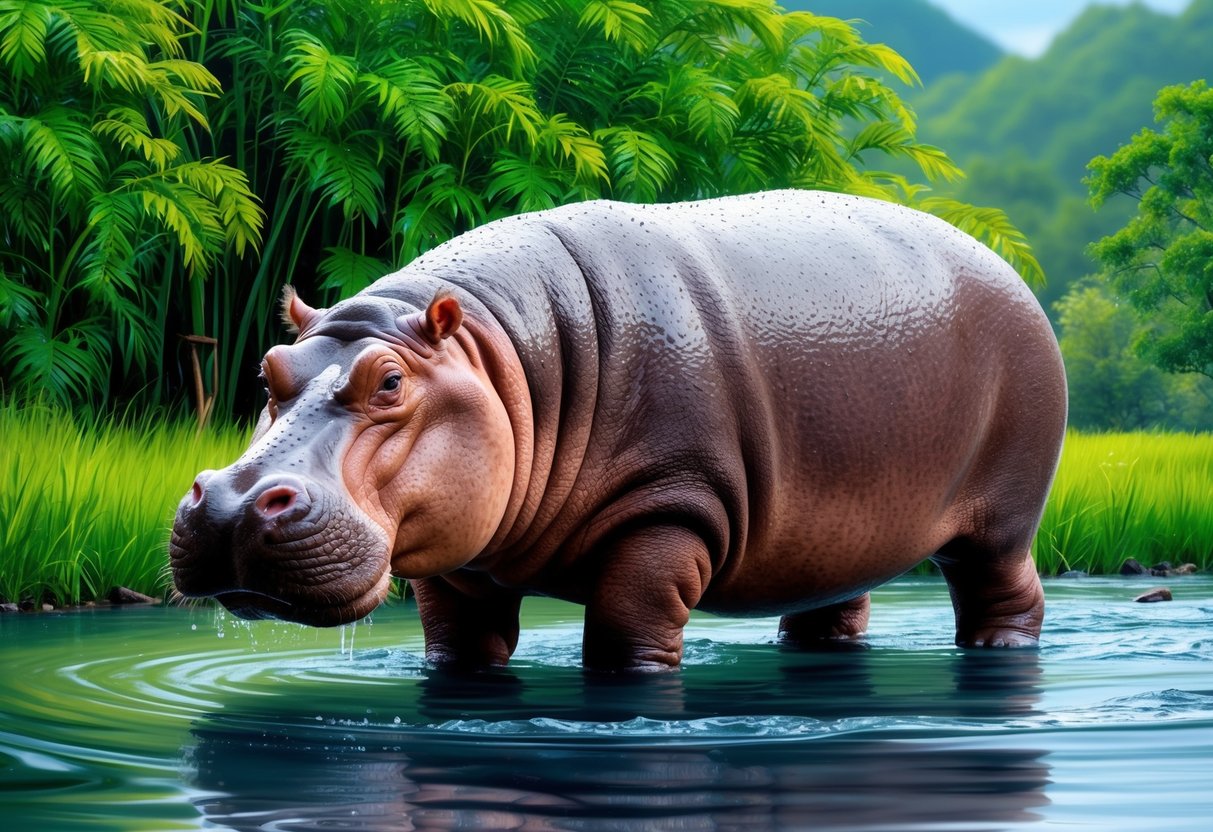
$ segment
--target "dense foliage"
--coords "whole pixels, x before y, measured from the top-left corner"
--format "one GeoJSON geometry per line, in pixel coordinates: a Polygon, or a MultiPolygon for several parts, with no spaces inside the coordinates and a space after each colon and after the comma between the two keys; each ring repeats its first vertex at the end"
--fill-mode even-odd
{"type": "Polygon", "coordinates": [[[1110,156],[1092,159],[1090,183],[1093,203],[1099,205],[1115,194],[1129,195],[1138,203],[1137,213],[1122,229],[1098,242],[1092,249],[1106,269],[1112,286],[1140,313],[1137,344],[1141,354],[1163,369],[1172,372],[1192,372],[1213,378],[1213,92],[1203,80],[1188,85],[1163,88],[1155,102],[1156,118],[1162,125],[1160,130],[1144,129],[1110,156]]]}
{"type": "Polygon", "coordinates": [[[160,359],[163,334],[162,305],[184,277],[202,281],[225,250],[241,254],[258,244],[260,214],[243,173],[223,162],[196,154],[189,140],[192,130],[207,127],[204,99],[216,95],[220,84],[206,68],[183,57],[187,20],[157,0],[121,0],[104,4],[74,0],[51,3],[0,0],[0,339],[0,360],[11,393],[44,395],[59,402],[91,400],[106,391],[112,357],[122,370],[143,373],[160,359]]]}
{"type": "Polygon", "coordinates": [[[1069,423],[1074,428],[1086,430],[1108,429],[1122,431],[1156,427],[1183,429],[1208,425],[1209,397],[1207,380],[1198,377],[1167,374],[1140,357],[1133,348],[1134,334],[1137,324],[1132,307],[1126,302],[1118,300],[1102,282],[1091,280],[1075,285],[1057,304],[1060,348],[1065,362],[1070,394],[1069,423]]]}
{"type": "Polygon", "coordinates": [[[227,0],[0,1],[0,139],[8,149],[0,176],[0,232],[11,242],[0,286],[0,333],[8,345],[0,356],[8,395],[44,391],[59,400],[94,401],[108,390],[162,402],[161,380],[180,391],[183,350],[174,335],[214,336],[220,413],[231,413],[241,391],[254,387],[247,366],[280,335],[275,306],[283,283],[295,282],[321,303],[346,295],[453,235],[503,215],[594,197],[662,202],[786,186],[842,190],[904,201],[938,213],[986,240],[1032,280],[1039,272],[1021,236],[998,211],[971,209],[878,168],[902,159],[920,180],[954,180],[960,172],[940,150],[915,140],[915,119],[884,79],[914,83],[915,72],[892,48],[864,42],[852,27],[834,18],[780,11],[771,0],[664,0],[643,5],[621,0],[309,0],[264,6],[227,0]]]}

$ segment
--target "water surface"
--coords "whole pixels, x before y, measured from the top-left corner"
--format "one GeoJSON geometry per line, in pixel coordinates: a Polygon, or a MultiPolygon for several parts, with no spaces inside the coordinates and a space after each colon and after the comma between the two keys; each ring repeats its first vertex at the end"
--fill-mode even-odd
{"type": "Polygon", "coordinates": [[[456,675],[425,666],[417,613],[410,603],[383,609],[353,630],[315,630],[274,622],[242,623],[214,610],[136,609],[0,617],[0,812],[7,828],[117,830],[698,829],[983,830],[1046,828],[1208,830],[1213,812],[1213,577],[1169,579],[1175,602],[1136,605],[1133,595],[1160,582],[1116,578],[1049,581],[1046,630],[1039,650],[967,652],[951,647],[952,621],[946,587],[934,578],[905,578],[874,593],[871,633],[863,646],[806,654],[773,645],[776,619],[734,620],[696,614],[689,628],[682,671],[632,678],[594,677],[579,670],[581,608],[544,599],[525,601],[522,640],[510,670],[456,675]]]}

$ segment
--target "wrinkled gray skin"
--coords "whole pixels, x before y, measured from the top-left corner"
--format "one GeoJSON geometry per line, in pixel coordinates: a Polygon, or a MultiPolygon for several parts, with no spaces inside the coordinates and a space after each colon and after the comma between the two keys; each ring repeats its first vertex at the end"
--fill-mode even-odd
{"type": "Polygon", "coordinates": [[[243,457],[223,472],[204,472],[178,512],[172,549],[176,584],[187,595],[216,595],[235,612],[334,625],[364,614],[379,601],[390,571],[413,579],[431,660],[469,665],[504,664],[517,642],[519,601],[524,594],[546,594],[585,604],[584,661],[589,667],[642,669],[678,665],[690,608],[732,615],[781,615],[781,638],[797,644],[861,635],[868,621],[868,590],[931,557],[949,581],[961,646],[1035,644],[1043,616],[1042,592],[1029,552],[1060,451],[1066,417],[1065,380],[1055,338],[1037,302],[1011,268],[973,239],[934,217],[882,202],[827,193],[783,191],[694,203],[650,206],[594,201],[494,222],[445,244],[347,301],[309,317],[295,346],[276,348],[275,374],[291,376],[291,393],[243,457]],[[483,378],[489,416],[462,416],[464,408],[436,404],[425,412],[433,424],[486,425],[475,437],[400,448],[373,445],[355,405],[354,357],[384,345],[410,361],[406,379],[424,403],[431,369],[471,367],[483,378]],[[450,328],[434,297],[454,297],[463,316],[457,337],[417,338],[417,332],[450,328]],[[417,554],[426,535],[459,534],[476,518],[484,530],[417,554]],[[381,486],[399,471],[410,471],[407,483],[381,486]],[[465,503],[440,490],[451,477],[465,503]],[[416,515],[442,516],[423,530],[416,515]]]}

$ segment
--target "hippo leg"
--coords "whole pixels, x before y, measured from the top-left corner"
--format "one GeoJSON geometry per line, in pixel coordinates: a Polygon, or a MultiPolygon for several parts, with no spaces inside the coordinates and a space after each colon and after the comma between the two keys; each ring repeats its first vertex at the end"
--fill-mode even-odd
{"type": "Polygon", "coordinates": [[[809,647],[822,641],[847,640],[858,638],[866,632],[870,611],[870,596],[868,592],[847,601],[782,617],[779,626],[779,640],[788,645],[809,647]]]}
{"type": "Polygon", "coordinates": [[[956,618],[956,645],[963,647],[992,647],[1031,646],[1037,643],[1044,615],[1044,599],[1042,587],[1033,561],[1025,544],[1013,557],[992,555],[989,550],[967,539],[949,544],[934,559],[947,580],[956,618]]]}
{"type": "Polygon", "coordinates": [[[682,658],[683,630],[689,619],[690,610],[698,603],[710,576],[710,560],[707,548],[699,536],[683,528],[670,526],[655,526],[635,530],[613,541],[601,562],[605,565],[586,608],[583,642],[583,665],[590,670],[661,670],[678,666],[682,658]]]}
{"type": "Polygon", "coordinates": [[[426,659],[436,664],[463,667],[503,666],[507,663],[517,644],[519,633],[519,611],[522,595],[518,593],[500,592],[485,597],[464,593],[440,577],[410,580],[416,597],[424,634],[426,659]]]}

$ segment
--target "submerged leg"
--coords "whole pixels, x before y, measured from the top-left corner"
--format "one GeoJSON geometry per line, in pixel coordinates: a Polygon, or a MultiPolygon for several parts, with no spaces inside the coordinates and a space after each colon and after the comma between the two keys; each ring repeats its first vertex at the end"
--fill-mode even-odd
{"type": "Polygon", "coordinates": [[[416,597],[425,639],[426,659],[436,664],[472,668],[506,665],[516,646],[519,635],[519,611],[522,595],[514,592],[498,592],[466,594],[441,577],[410,580],[416,597]]]}
{"type": "Polygon", "coordinates": [[[710,559],[704,541],[692,531],[676,526],[654,526],[636,530],[613,542],[602,560],[604,565],[586,607],[583,643],[583,663],[586,668],[596,670],[658,670],[677,667],[682,659],[683,631],[692,608],[698,603],[710,576],[710,559]]]}
{"type": "Polygon", "coordinates": [[[866,632],[870,611],[870,593],[865,593],[847,601],[782,617],[779,626],[779,640],[788,645],[812,647],[815,642],[849,640],[860,637],[866,632]]]}
{"type": "Polygon", "coordinates": [[[1043,590],[1034,564],[1026,545],[1011,555],[992,555],[988,549],[970,541],[957,540],[946,546],[934,560],[941,569],[948,583],[956,619],[956,644],[963,647],[988,647],[1031,646],[1037,643],[1044,615],[1043,590]]]}

